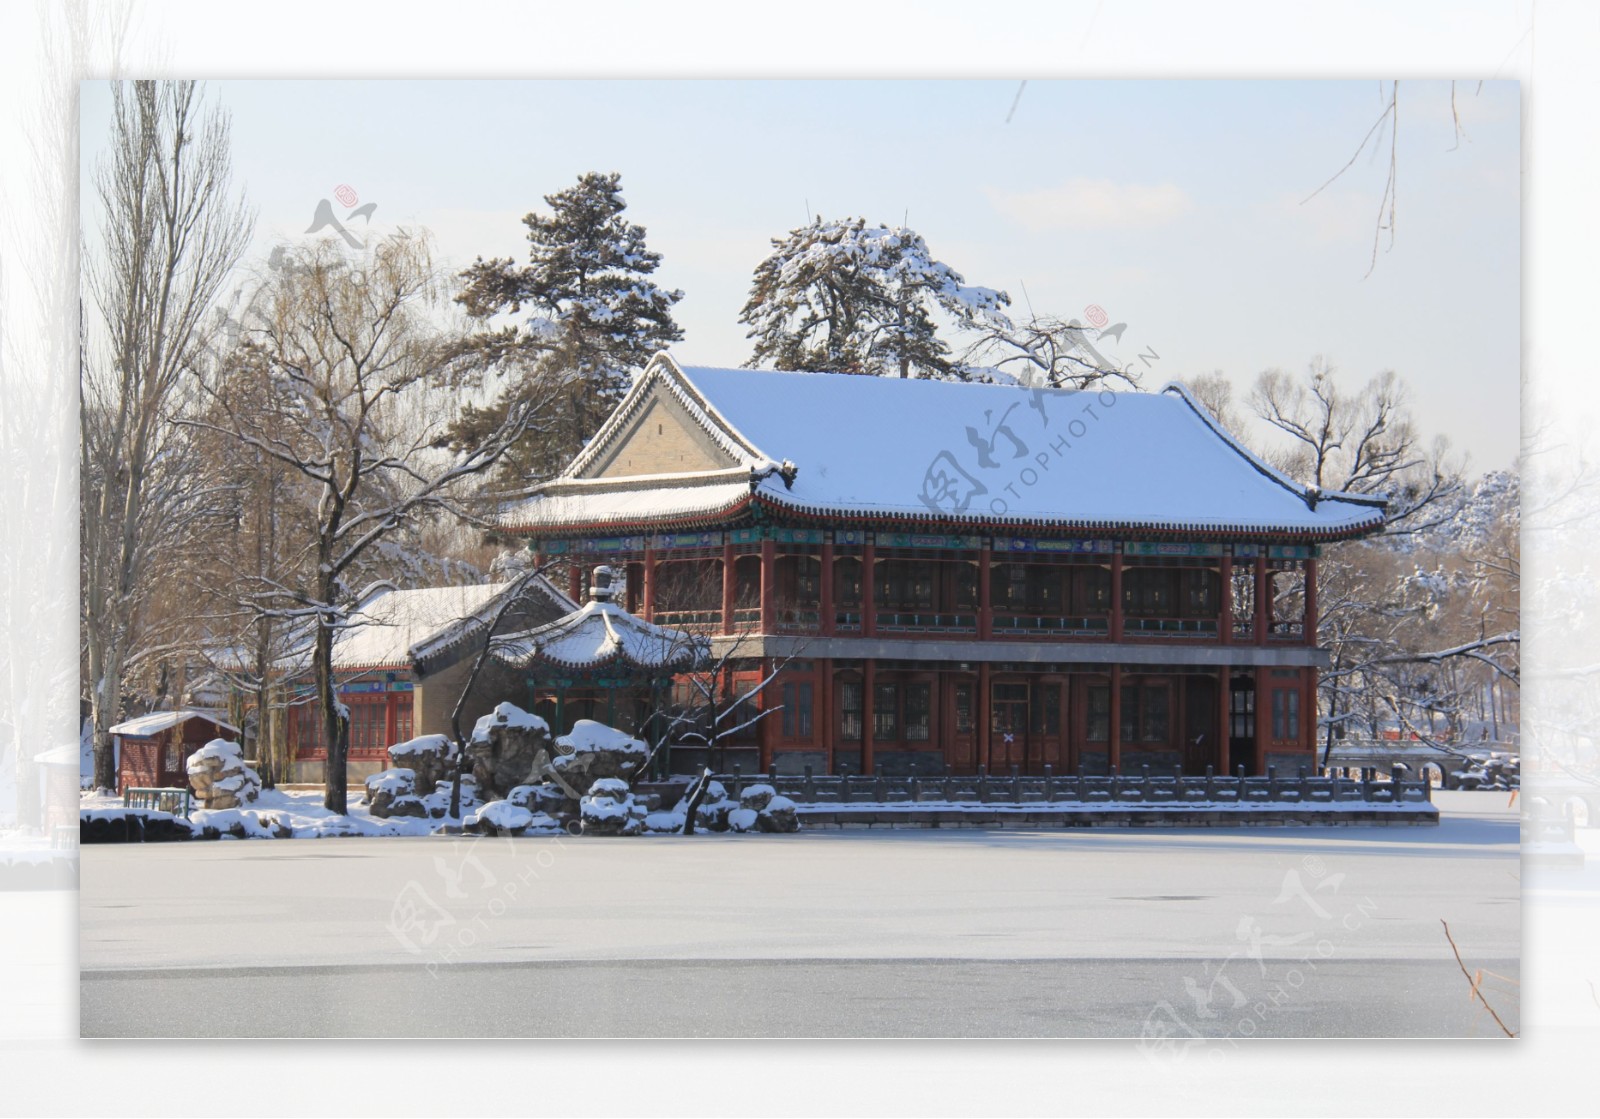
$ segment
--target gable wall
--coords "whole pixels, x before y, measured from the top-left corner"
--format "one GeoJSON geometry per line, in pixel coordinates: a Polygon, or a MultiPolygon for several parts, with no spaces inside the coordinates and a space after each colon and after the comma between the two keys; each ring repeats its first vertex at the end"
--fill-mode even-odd
{"type": "Polygon", "coordinates": [[[604,458],[587,473],[591,477],[622,477],[653,474],[694,472],[721,469],[733,464],[670,398],[658,395],[645,406],[633,427],[604,458]]]}

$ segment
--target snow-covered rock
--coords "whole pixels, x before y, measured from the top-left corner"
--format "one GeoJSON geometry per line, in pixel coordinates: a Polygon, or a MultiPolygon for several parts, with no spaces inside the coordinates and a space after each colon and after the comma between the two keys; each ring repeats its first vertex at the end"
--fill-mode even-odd
{"type": "Polygon", "coordinates": [[[583,834],[610,835],[635,835],[641,831],[648,811],[644,804],[636,800],[625,781],[615,778],[601,778],[592,784],[589,793],[578,802],[583,834]]]}
{"type": "Polygon", "coordinates": [[[189,758],[186,769],[189,780],[201,805],[207,809],[230,809],[254,802],[260,794],[261,782],[258,774],[246,764],[240,743],[218,738],[212,740],[198,750],[189,758]]]}
{"type": "Polygon", "coordinates": [[[440,780],[450,780],[454,775],[456,749],[454,743],[444,734],[429,734],[389,746],[388,753],[394,767],[413,771],[416,789],[432,790],[440,780]]]}
{"type": "Polygon", "coordinates": [[[740,807],[754,810],[760,812],[765,809],[770,801],[777,795],[775,789],[771,784],[757,783],[746,787],[742,792],[740,798],[740,807]]]}
{"type": "Polygon", "coordinates": [[[393,810],[397,801],[404,798],[415,802],[416,775],[412,769],[395,767],[366,777],[364,802],[373,816],[383,818],[412,812],[398,813],[393,810]]]}
{"type": "Polygon", "coordinates": [[[508,702],[503,702],[477,721],[467,749],[479,787],[489,796],[505,797],[511,789],[524,784],[537,775],[548,755],[550,732],[545,720],[508,702]]]}
{"type": "Polygon", "coordinates": [[[650,754],[648,744],[625,733],[593,720],[578,720],[570,733],[556,739],[556,753],[552,766],[561,782],[580,795],[586,794],[597,780],[617,777],[627,783],[641,771],[650,754]]]}
{"type": "Polygon", "coordinates": [[[758,830],[763,832],[782,833],[794,833],[801,829],[795,802],[788,798],[780,795],[772,795],[759,813],[757,821],[758,830]]]}

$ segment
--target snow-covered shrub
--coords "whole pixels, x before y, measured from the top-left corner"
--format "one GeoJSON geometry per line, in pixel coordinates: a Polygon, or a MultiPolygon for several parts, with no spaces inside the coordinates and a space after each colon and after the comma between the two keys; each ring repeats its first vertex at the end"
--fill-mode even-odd
{"type": "Polygon", "coordinates": [[[757,783],[746,787],[742,792],[740,798],[740,807],[754,810],[759,812],[766,808],[771,799],[778,794],[772,785],[764,783],[757,783]]]}
{"type": "Polygon", "coordinates": [[[796,804],[789,798],[779,795],[772,795],[759,813],[757,824],[759,831],[777,833],[793,833],[801,829],[796,804]]]}

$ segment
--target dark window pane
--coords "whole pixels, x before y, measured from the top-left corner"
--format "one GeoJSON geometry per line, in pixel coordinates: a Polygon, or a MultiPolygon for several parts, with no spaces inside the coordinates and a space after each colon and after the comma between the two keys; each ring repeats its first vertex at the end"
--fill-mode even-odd
{"type": "Polygon", "coordinates": [[[1086,690],[1086,740],[1094,742],[1105,742],[1108,738],[1110,706],[1110,689],[1108,685],[1089,685],[1086,690]]]}
{"type": "Polygon", "coordinates": [[[1143,690],[1143,708],[1141,713],[1142,733],[1139,739],[1148,743],[1166,743],[1169,738],[1169,690],[1163,686],[1146,686],[1143,690]]]}
{"type": "Polygon", "coordinates": [[[841,738],[853,741],[859,741],[862,735],[862,715],[863,685],[858,682],[844,682],[839,684],[839,734],[841,738]]]}
{"type": "Polygon", "coordinates": [[[873,705],[873,737],[875,741],[893,741],[899,739],[898,684],[879,684],[874,686],[873,705]]]}
{"type": "Polygon", "coordinates": [[[957,684],[954,691],[954,701],[956,729],[956,734],[971,734],[974,728],[973,703],[973,688],[971,684],[957,684]]]}
{"type": "Polygon", "coordinates": [[[931,717],[930,685],[925,683],[905,685],[905,741],[926,741],[930,739],[931,717]]]}

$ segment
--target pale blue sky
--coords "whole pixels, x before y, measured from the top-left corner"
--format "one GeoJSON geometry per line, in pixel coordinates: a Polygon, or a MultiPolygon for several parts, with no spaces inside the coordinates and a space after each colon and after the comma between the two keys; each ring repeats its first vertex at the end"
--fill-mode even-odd
{"type": "MultiPolygon", "coordinates": [[[[1365,280],[1388,155],[1364,156],[1315,200],[1301,202],[1348,159],[1382,107],[1378,82],[1030,81],[1007,124],[1017,81],[840,82],[616,81],[417,82],[225,81],[208,88],[232,112],[236,174],[259,211],[258,248],[304,236],[318,202],[346,183],[376,208],[373,227],[427,226],[445,262],[459,268],[478,254],[525,257],[521,216],[587,170],[621,171],[630,217],[648,227],[650,246],[665,255],[658,281],[686,292],[676,315],[686,334],[674,352],[692,364],[743,364],[750,351],[737,317],[769,239],[805,222],[808,213],[908,223],[971,282],[1008,290],[1020,308],[1025,284],[1035,310],[1072,317],[1093,303],[1129,326],[1115,357],[1155,351],[1147,385],[1220,368],[1243,390],[1266,367],[1299,368],[1321,353],[1353,380],[1393,367],[1408,381],[1425,432],[1448,434],[1480,470],[1508,465],[1517,453],[1519,362],[1519,88],[1516,82],[1460,83],[1456,101],[1466,136],[1455,150],[1448,81],[1401,81],[1397,239],[1365,280]]],[[[109,126],[109,87],[87,82],[82,90],[85,167],[91,167],[109,126]]]]}

